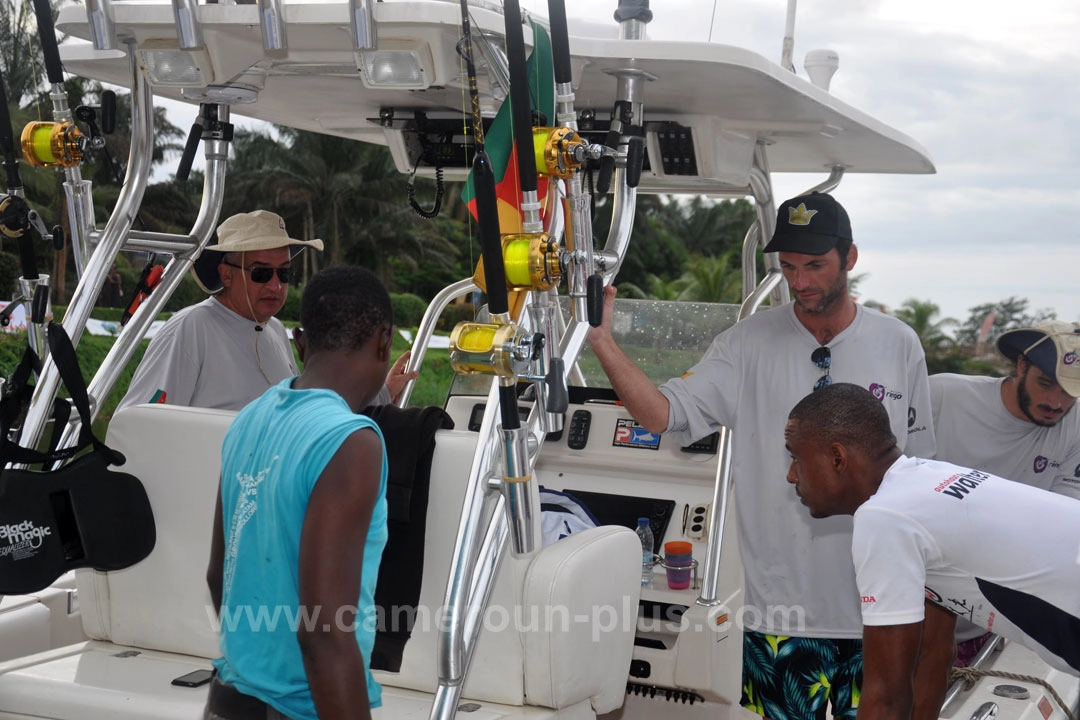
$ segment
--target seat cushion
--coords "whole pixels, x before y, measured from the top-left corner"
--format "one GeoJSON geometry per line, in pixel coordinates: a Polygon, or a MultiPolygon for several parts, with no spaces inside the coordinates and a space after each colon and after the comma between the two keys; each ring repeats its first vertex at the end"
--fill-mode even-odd
{"type": "Polygon", "coordinates": [[[221,443],[235,413],[231,412],[164,405],[141,405],[122,409],[111,420],[106,443],[129,458],[122,470],[139,477],[147,491],[157,527],[157,544],[147,559],[126,570],[104,573],[80,570],[76,575],[86,635],[124,645],[208,658],[219,656],[216,618],[205,578],[210,549],[213,518],[219,484],[221,443]]]}
{"type": "Polygon", "coordinates": [[[622,706],[632,653],[641,583],[641,545],[635,533],[625,527],[603,526],[572,534],[544,549],[531,563],[525,581],[524,606],[530,617],[543,618],[546,632],[521,632],[525,661],[525,685],[528,704],[554,708],[567,707],[588,699],[598,715],[622,706]]]}

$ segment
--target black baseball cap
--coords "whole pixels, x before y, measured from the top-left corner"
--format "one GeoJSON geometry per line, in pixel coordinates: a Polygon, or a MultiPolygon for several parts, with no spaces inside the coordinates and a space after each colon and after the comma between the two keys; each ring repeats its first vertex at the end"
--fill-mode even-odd
{"type": "Polygon", "coordinates": [[[794,252],[821,256],[836,246],[839,240],[853,241],[849,218],[843,207],[830,195],[817,192],[813,192],[786,201],[779,206],[775,231],[764,252],[794,252]]]}

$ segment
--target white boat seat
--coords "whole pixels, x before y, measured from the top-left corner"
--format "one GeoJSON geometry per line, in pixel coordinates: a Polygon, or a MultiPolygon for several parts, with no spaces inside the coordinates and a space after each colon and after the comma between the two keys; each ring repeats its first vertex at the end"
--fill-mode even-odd
{"type": "Polygon", "coordinates": [[[50,610],[33,595],[0,596],[0,662],[30,654],[42,652],[49,648],[50,632],[49,628],[50,610]]]}
{"type": "Polygon", "coordinates": [[[148,559],[128,569],[105,573],[81,569],[76,574],[86,636],[123,645],[208,658],[219,656],[213,607],[205,578],[220,471],[220,453],[224,434],[236,413],[224,411],[161,405],[143,405],[121,410],[110,422],[107,444],[128,457],[123,469],[142,480],[153,508],[157,530],[157,544],[148,559]]]}
{"type": "MultiPolygon", "coordinates": [[[[631,657],[640,583],[640,542],[630,529],[609,526],[576,533],[546,548],[530,560],[504,556],[462,695],[467,699],[505,704],[563,708],[588,700],[598,715],[621,706],[631,657]]],[[[400,672],[374,671],[376,678],[386,686],[433,692],[437,685],[438,635],[449,568],[465,491],[466,476],[479,435],[463,430],[439,430],[432,467],[421,594],[412,635],[404,650],[400,672]]]]}
{"type": "MultiPolygon", "coordinates": [[[[126,570],[106,573],[79,570],[77,577],[84,629],[91,642],[0,665],[0,716],[90,720],[98,718],[189,717],[205,698],[205,689],[172,688],[168,681],[219,656],[215,618],[205,579],[220,466],[220,446],[234,413],[161,405],[142,405],[118,411],[110,425],[108,444],[126,455],[124,470],[143,480],[157,523],[157,545],[146,560],[126,570]],[[143,685],[132,686],[130,673],[143,677],[143,685]]],[[[554,708],[556,717],[586,718],[621,705],[631,655],[638,594],[640,546],[635,535],[626,528],[606,527],[579,533],[552,545],[531,560],[506,557],[493,591],[487,627],[480,637],[464,697],[503,705],[554,708]],[[530,618],[544,619],[550,605],[569,619],[549,632],[530,618]]],[[[378,673],[392,702],[405,690],[434,691],[437,681],[435,658],[441,607],[468,467],[478,435],[462,431],[439,431],[433,465],[420,612],[405,650],[401,673],[378,673]]]]}

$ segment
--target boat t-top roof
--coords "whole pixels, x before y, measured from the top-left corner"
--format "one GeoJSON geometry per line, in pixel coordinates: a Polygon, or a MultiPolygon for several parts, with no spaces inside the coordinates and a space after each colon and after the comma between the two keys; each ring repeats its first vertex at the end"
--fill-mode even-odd
{"type": "MultiPolygon", "coordinates": [[[[419,162],[421,172],[434,172],[420,157],[421,149],[435,147],[448,175],[461,177],[468,169],[463,117],[468,104],[464,67],[455,48],[461,34],[460,3],[443,0],[406,0],[372,3],[378,50],[357,50],[350,27],[351,4],[283,4],[279,38],[267,40],[260,24],[260,5],[195,4],[201,46],[189,51],[181,50],[177,8],[185,3],[119,2],[106,7],[118,49],[98,49],[87,43],[65,43],[60,50],[67,71],[120,86],[130,82],[123,41],[130,39],[157,95],[190,102],[233,103],[233,112],[270,122],[390,146],[399,169],[407,173],[419,162]],[[394,87],[379,87],[377,53],[404,53],[413,65],[413,76],[394,87]],[[187,80],[169,76],[167,62],[189,65],[187,80]]],[[[915,140],[861,112],[760,55],[734,46],[707,43],[570,37],[576,101],[581,131],[607,132],[621,77],[645,77],[643,95],[647,156],[641,191],[744,194],[756,145],[765,143],[770,169],[775,172],[827,172],[839,166],[846,173],[934,173],[934,166],[926,151],[915,140]]],[[[471,8],[474,37],[483,52],[477,52],[482,108],[492,117],[504,94],[498,80],[504,19],[488,2],[471,8]]],[[[61,31],[85,40],[92,37],[85,9],[74,6],[62,9],[57,25],[61,31]]]]}

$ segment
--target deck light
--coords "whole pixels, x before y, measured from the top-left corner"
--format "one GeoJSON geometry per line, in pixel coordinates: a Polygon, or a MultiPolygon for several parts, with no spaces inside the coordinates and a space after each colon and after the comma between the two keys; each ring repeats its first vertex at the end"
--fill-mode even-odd
{"type": "Polygon", "coordinates": [[[367,87],[374,89],[425,89],[431,85],[433,76],[430,51],[426,46],[422,49],[416,48],[365,50],[356,52],[357,66],[361,74],[361,79],[367,87]]]}
{"type": "Polygon", "coordinates": [[[209,56],[205,49],[197,49],[181,50],[174,46],[167,47],[155,46],[151,43],[145,43],[138,49],[139,63],[153,86],[202,88],[210,85],[214,79],[213,71],[209,56]]]}

